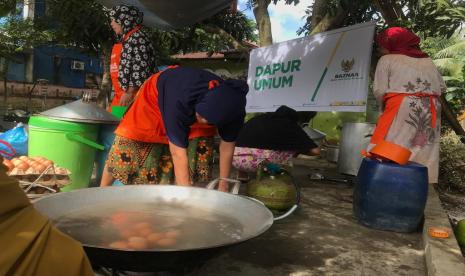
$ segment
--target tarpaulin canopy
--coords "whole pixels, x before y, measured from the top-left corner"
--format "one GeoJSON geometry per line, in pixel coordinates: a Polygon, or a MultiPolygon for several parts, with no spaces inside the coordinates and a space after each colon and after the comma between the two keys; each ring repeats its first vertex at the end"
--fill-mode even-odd
{"type": "Polygon", "coordinates": [[[116,5],[124,4],[138,7],[144,14],[144,25],[164,29],[174,29],[188,26],[207,18],[227,7],[231,4],[232,0],[149,0],[97,0],[106,7],[110,8],[116,5]]]}

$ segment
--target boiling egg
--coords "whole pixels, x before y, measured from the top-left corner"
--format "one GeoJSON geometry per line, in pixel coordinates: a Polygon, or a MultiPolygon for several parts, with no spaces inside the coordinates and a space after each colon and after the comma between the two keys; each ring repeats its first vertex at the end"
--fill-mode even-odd
{"type": "Polygon", "coordinates": [[[129,238],[137,235],[137,232],[133,230],[129,229],[124,229],[120,231],[120,236],[125,239],[128,239],[129,238]]]}
{"type": "Polygon", "coordinates": [[[180,231],[178,230],[172,230],[168,231],[164,233],[166,238],[174,238],[174,239],[178,237],[180,235],[180,231]]]}
{"type": "Polygon", "coordinates": [[[124,224],[128,222],[129,216],[127,213],[123,212],[117,212],[111,215],[111,222],[115,225],[120,225],[124,224]]]}
{"type": "Polygon", "coordinates": [[[151,228],[151,225],[149,223],[145,222],[142,222],[135,224],[133,228],[138,230],[141,229],[147,228],[151,228]]]}
{"type": "Polygon", "coordinates": [[[130,248],[138,250],[145,249],[148,247],[148,243],[146,239],[142,237],[135,236],[128,238],[128,245],[130,248]]]}
{"type": "Polygon", "coordinates": [[[147,238],[148,242],[152,245],[156,245],[158,241],[162,239],[163,237],[164,239],[164,234],[160,233],[156,233],[154,232],[147,236],[147,238]]]}
{"type": "Polygon", "coordinates": [[[120,249],[129,249],[128,243],[125,241],[115,241],[117,242],[113,242],[109,244],[110,249],[111,248],[120,249]]]}
{"type": "Polygon", "coordinates": [[[146,237],[151,234],[152,234],[153,230],[150,228],[140,228],[142,229],[138,229],[137,232],[140,236],[145,237],[146,237]]]}
{"type": "Polygon", "coordinates": [[[170,247],[176,244],[176,239],[172,238],[165,238],[161,239],[157,241],[157,245],[161,246],[162,247],[170,247]]]}

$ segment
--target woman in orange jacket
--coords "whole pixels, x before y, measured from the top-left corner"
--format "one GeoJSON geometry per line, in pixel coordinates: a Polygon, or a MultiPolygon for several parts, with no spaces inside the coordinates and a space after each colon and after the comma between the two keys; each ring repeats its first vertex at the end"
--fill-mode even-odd
{"type": "MultiPolygon", "coordinates": [[[[116,179],[125,184],[143,184],[172,183],[173,168],[177,185],[191,185],[194,180],[209,180],[211,166],[213,137],[218,133],[221,138],[220,149],[220,178],[229,177],[236,138],[242,126],[245,115],[246,95],[248,88],[246,82],[238,80],[224,80],[206,70],[180,67],[170,67],[164,71],[155,74],[146,81],[139,91],[134,102],[127,111],[116,131],[116,138],[109,155],[100,186],[109,186],[116,179]]],[[[227,183],[221,180],[219,190],[227,190],[227,183]]]]}

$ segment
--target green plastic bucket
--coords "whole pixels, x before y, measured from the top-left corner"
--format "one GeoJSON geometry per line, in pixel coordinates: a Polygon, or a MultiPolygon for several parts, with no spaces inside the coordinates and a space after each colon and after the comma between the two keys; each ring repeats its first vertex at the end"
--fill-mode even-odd
{"type": "Polygon", "coordinates": [[[96,151],[105,149],[104,147],[96,143],[98,135],[98,125],[91,124],[62,121],[40,116],[32,116],[29,121],[29,137],[28,144],[29,156],[42,156],[55,162],[58,166],[66,168],[71,171],[71,183],[62,189],[62,191],[70,191],[76,189],[88,187],[91,179],[95,159],[96,151]]]}
{"type": "Polygon", "coordinates": [[[128,107],[126,106],[112,106],[112,111],[111,113],[116,117],[120,119],[123,117],[128,107]]]}

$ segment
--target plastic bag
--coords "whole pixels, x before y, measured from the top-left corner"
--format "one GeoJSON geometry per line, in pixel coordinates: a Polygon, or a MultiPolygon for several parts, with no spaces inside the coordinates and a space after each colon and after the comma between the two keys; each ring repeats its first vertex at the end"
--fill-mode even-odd
{"type": "Polygon", "coordinates": [[[28,135],[24,125],[20,123],[16,127],[5,132],[0,135],[0,155],[8,159],[10,159],[15,156],[27,155],[28,149],[28,135]]]}

